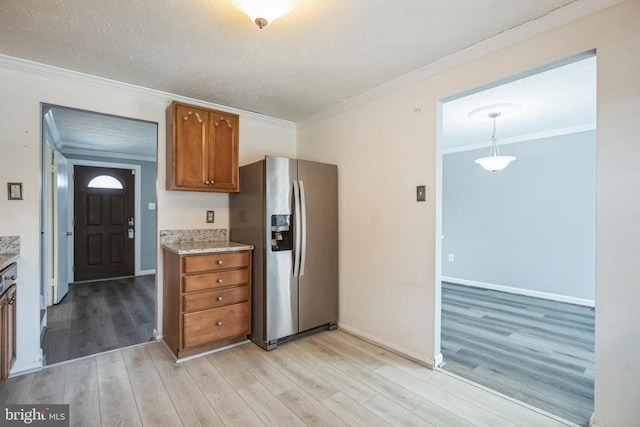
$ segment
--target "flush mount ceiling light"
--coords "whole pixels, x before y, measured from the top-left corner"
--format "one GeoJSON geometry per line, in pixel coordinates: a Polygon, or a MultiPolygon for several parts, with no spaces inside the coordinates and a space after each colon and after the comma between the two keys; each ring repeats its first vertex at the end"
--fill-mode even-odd
{"type": "Polygon", "coordinates": [[[234,6],[249,16],[253,22],[255,22],[261,29],[273,22],[274,20],[291,12],[295,7],[298,0],[230,0],[234,6]]]}
{"type": "Polygon", "coordinates": [[[493,120],[493,132],[491,138],[491,144],[489,156],[474,160],[486,170],[494,172],[504,169],[510,163],[517,158],[513,156],[504,156],[500,155],[499,147],[497,142],[496,127],[496,118],[501,116],[505,117],[516,113],[522,109],[522,106],[518,104],[497,104],[477,109],[469,113],[470,117],[480,120],[490,119],[493,120]]]}

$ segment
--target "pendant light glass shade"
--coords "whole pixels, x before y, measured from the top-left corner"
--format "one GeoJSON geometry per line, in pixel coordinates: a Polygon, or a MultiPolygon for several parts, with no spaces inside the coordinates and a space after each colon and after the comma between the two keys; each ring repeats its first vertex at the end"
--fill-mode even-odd
{"type": "Polygon", "coordinates": [[[475,164],[476,162],[486,170],[494,172],[504,169],[508,164],[516,159],[516,157],[510,156],[491,156],[480,158],[475,160],[475,164]]]}
{"type": "Polygon", "coordinates": [[[261,29],[271,23],[276,19],[290,13],[296,5],[298,0],[230,0],[234,6],[249,16],[261,29]]]}
{"type": "Polygon", "coordinates": [[[500,112],[492,112],[488,116],[493,119],[493,133],[491,137],[491,146],[489,156],[481,158],[475,160],[475,162],[481,166],[486,170],[494,172],[504,169],[510,163],[517,158],[513,156],[500,156],[499,149],[497,142],[496,129],[496,118],[500,116],[500,112]]]}

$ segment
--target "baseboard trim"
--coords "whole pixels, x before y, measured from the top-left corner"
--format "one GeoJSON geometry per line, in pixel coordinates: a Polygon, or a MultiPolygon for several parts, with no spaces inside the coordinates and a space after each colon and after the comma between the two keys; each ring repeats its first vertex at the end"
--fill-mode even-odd
{"type": "Polygon", "coordinates": [[[338,323],[338,328],[344,332],[363,340],[383,348],[395,354],[397,354],[413,361],[432,370],[436,367],[438,363],[442,363],[442,354],[434,355],[434,359],[429,359],[418,354],[409,351],[405,349],[375,337],[360,330],[344,324],[342,323],[338,323]]]}
{"type": "Polygon", "coordinates": [[[450,277],[442,276],[440,281],[449,282],[462,285],[499,291],[509,293],[556,301],[590,307],[595,307],[595,301],[591,300],[568,296],[544,292],[531,290],[512,287],[484,282],[475,281],[450,277]]]}

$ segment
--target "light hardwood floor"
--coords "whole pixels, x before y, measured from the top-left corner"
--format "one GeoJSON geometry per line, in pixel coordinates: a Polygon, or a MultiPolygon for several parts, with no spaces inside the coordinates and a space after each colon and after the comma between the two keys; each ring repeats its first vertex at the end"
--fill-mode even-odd
{"type": "Polygon", "coordinates": [[[38,372],[8,379],[0,387],[0,403],[69,403],[72,426],[233,426],[390,426],[542,426],[570,425],[529,409],[442,372],[434,371],[340,331],[318,333],[280,346],[274,351],[266,352],[251,343],[176,364],[172,356],[162,343],[150,343],[53,366],[38,372]]]}

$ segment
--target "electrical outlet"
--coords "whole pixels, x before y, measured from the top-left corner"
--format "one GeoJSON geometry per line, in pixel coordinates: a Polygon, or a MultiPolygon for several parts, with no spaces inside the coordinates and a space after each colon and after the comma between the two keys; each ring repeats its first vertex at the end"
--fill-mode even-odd
{"type": "Polygon", "coordinates": [[[214,223],[214,212],[213,210],[209,210],[207,211],[206,212],[206,222],[209,223],[214,223]]]}
{"type": "Polygon", "coordinates": [[[448,260],[449,262],[453,262],[455,261],[455,257],[453,253],[449,253],[448,256],[448,260]]]}

